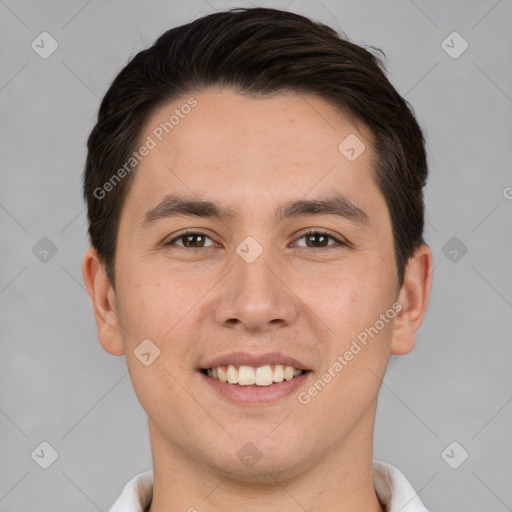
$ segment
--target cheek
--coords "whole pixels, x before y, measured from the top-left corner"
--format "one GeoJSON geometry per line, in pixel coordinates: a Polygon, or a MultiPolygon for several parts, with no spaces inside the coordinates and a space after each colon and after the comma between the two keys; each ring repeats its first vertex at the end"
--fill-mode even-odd
{"type": "Polygon", "coordinates": [[[197,278],[192,286],[182,274],[171,273],[167,268],[160,268],[154,265],[145,265],[143,261],[134,262],[122,261],[119,267],[129,268],[130,272],[125,275],[120,275],[118,286],[119,303],[123,305],[118,312],[118,320],[122,322],[130,336],[137,340],[147,338],[158,340],[171,330],[184,317],[190,312],[194,305],[205,292],[202,285],[204,281],[197,278]]]}
{"type": "Polygon", "coordinates": [[[326,343],[326,356],[322,370],[317,377],[327,383],[323,392],[323,384],[319,384],[317,391],[311,390],[312,394],[318,393],[319,398],[317,402],[319,407],[333,407],[334,414],[340,417],[351,417],[356,409],[362,414],[373,402],[378,392],[388,359],[394,318],[396,313],[393,307],[393,294],[384,286],[366,275],[345,277],[332,284],[335,288],[330,295],[331,302],[325,304],[329,309],[324,313],[331,331],[328,344],[326,343]],[[383,321],[381,315],[385,317],[383,321]]]}
{"type": "Polygon", "coordinates": [[[316,290],[317,297],[323,296],[323,300],[318,300],[312,295],[312,306],[317,308],[321,305],[320,317],[325,319],[341,339],[348,340],[347,335],[354,335],[357,331],[374,324],[381,314],[391,307],[393,300],[392,288],[384,281],[389,278],[377,272],[368,272],[360,274],[339,274],[335,276],[331,276],[323,281],[321,289],[316,290]]]}
{"type": "Polygon", "coordinates": [[[159,404],[166,403],[171,411],[186,406],[185,394],[179,392],[181,388],[177,382],[175,376],[191,369],[187,367],[188,353],[192,345],[188,342],[186,333],[190,332],[191,311],[201,296],[201,292],[197,287],[185,285],[183,278],[177,279],[166,275],[164,270],[152,268],[148,271],[132,266],[129,278],[124,279],[119,289],[121,307],[119,320],[125,328],[122,332],[127,364],[135,392],[142,406],[151,417],[155,418],[162,414],[170,422],[165,413],[159,412],[159,404]],[[137,350],[142,341],[150,339],[156,348],[149,344],[150,364],[146,365],[137,356],[137,350]]]}
{"type": "Polygon", "coordinates": [[[386,282],[391,277],[378,273],[369,272],[363,275],[346,277],[334,284],[337,288],[331,295],[333,299],[328,321],[332,331],[331,343],[328,349],[329,354],[324,371],[337,375],[324,398],[337,401],[342,409],[348,403],[359,403],[362,408],[368,406],[377,392],[388,361],[393,328],[393,323],[396,313],[392,306],[395,301],[391,284],[386,282]]]}

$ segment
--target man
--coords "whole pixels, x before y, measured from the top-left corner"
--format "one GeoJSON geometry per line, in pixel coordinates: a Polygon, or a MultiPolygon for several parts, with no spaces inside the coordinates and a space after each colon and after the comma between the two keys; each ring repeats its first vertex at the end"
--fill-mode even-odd
{"type": "Polygon", "coordinates": [[[376,56],[338,36],[332,29],[293,13],[262,7],[215,13],[164,33],[152,47],[137,54],[115,79],[100,106],[97,123],[89,138],[84,183],[92,244],[83,261],[83,277],[91,297],[102,347],[111,354],[125,356],[136,395],[147,414],[154,470],[137,475],[127,485],[110,511],[245,511],[417,512],[426,510],[405,477],[396,468],[372,459],[372,446],[377,397],[390,355],[410,353],[427,306],[431,285],[432,255],[423,238],[423,190],[427,174],[423,135],[409,107],[389,83],[376,56]]]}

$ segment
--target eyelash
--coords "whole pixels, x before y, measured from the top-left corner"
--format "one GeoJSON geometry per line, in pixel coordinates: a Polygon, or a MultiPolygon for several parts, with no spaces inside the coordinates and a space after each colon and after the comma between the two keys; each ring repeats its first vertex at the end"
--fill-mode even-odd
{"type": "MultiPolygon", "coordinates": [[[[190,235],[199,235],[204,236],[208,238],[213,241],[208,235],[202,232],[190,230],[186,230],[167,242],[163,244],[167,247],[174,246],[180,249],[186,249],[190,251],[198,251],[210,248],[208,247],[200,247],[198,248],[181,246],[175,245],[174,242],[183,238],[190,235]]],[[[325,231],[321,230],[311,230],[302,234],[297,240],[299,240],[307,236],[312,235],[324,235],[333,240],[337,243],[326,247],[320,247],[316,248],[312,247],[305,247],[306,249],[327,250],[342,246],[347,246],[348,244],[340,240],[329,233],[325,231]]]]}

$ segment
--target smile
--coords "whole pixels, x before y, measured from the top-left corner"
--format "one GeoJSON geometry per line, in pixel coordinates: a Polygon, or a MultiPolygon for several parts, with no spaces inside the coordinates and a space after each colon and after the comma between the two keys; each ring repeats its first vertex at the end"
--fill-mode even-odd
{"type": "Polygon", "coordinates": [[[213,368],[203,369],[202,372],[210,378],[218,380],[222,382],[240,386],[268,386],[272,384],[290,380],[303,374],[305,370],[299,369],[292,366],[278,365],[267,365],[255,367],[244,365],[237,366],[230,364],[226,366],[218,366],[213,368]]]}

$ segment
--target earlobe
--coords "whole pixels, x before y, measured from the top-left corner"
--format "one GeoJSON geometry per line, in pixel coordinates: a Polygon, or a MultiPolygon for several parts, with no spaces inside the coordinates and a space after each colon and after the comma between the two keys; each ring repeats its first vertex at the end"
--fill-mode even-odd
{"type": "Polygon", "coordinates": [[[422,244],[416,250],[413,256],[409,259],[403,283],[398,300],[402,307],[394,322],[393,334],[391,346],[391,353],[395,355],[401,355],[409,353],[415,347],[415,334],[424,319],[430,295],[432,280],[432,255],[431,250],[426,244],[422,244]]]}
{"type": "Polygon", "coordinates": [[[106,351],[114,355],[121,355],[125,353],[117,317],[117,306],[115,293],[107,276],[103,265],[96,250],[91,247],[85,253],[82,265],[82,275],[91,300],[98,329],[98,337],[101,344],[106,351]]]}

